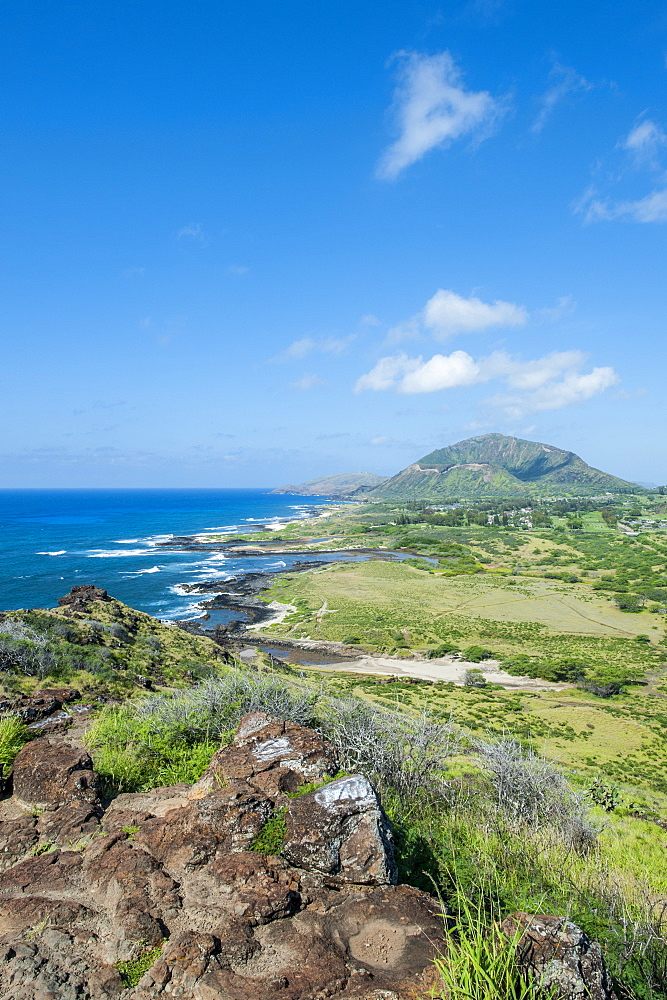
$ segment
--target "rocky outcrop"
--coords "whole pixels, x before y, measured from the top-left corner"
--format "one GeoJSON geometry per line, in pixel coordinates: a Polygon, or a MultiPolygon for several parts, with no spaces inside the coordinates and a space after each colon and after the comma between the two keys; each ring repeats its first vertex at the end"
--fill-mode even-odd
{"type": "Polygon", "coordinates": [[[218,751],[200,782],[118,797],[103,810],[96,777],[87,754],[54,737],[37,738],[20,752],[14,766],[14,797],[0,803],[0,857],[5,861],[0,880],[0,996],[5,1000],[139,1000],[180,997],[190,1000],[334,1000],[405,998],[428,988],[434,955],[443,941],[443,920],[436,900],[410,886],[397,886],[390,827],[374,789],[361,774],[335,780],[338,764],[333,747],[311,730],[255,712],[243,719],[231,744],[218,751]],[[145,960],[145,970],[136,985],[129,985],[122,962],[145,960]],[[258,851],[269,822],[276,831],[270,854],[258,851]]]}
{"type": "Polygon", "coordinates": [[[591,940],[576,924],[564,917],[542,915],[536,916],[518,911],[504,921],[501,929],[508,938],[517,941],[517,953],[521,966],[543,986],[555,1000],[611,1000],[615,996],[599,943],[591,940]]]}
{"type": "Polygon", "coordinates": [[[94,585],[80,585],[72,587],[69,593],[58,599],[58,606],[66,608],[73,612],[87,613],[90,604],[97,601],[110,601],[107,591],[94,585]]]}
{"type": "Polygon", "coordinates": [[[343,882],[363,884],[390,884],[396,882],[397,876],[389,823],[382,809],[376,791],[363,775],[355,775],[334,781],[315,791],[291,801],[287,811],[287,835],[282,854],[293,864],[314,870],[343,882]]]}

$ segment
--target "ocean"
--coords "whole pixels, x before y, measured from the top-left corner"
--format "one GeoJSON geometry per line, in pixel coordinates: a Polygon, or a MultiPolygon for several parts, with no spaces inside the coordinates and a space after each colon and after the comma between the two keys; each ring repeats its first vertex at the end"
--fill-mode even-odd
{"type": "Polygon", "coordinates": [[[95,584],[136,609],[164,619],[194,618],[203,614],[198,602],[212,597],[184,593],[181,585],[214,580],[226,581],[244,573],[288,569],[300,556],[267,556],[231,558],[225,554],[159,548],[156,544],[173,536],[247,533],[263,524],[297,519],[330,502],[326,498],[273,495],[264,489],[92,489],[0,490],[0,610],[56,606],[58,598],[78,584],[95,584]]]}

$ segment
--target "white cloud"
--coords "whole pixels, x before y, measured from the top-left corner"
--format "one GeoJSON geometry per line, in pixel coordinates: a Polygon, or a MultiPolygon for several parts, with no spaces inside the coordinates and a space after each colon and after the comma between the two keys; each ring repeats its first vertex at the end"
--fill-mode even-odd
{"type": "Polygon", "coordinates": [[[596,367],[587,373],[581,371],[586,359],[582,352],[575,350],[550,353],[540,358],[526,361],[500,351],[476,360],[466,352],[459,350],[447,355],[437,354],[425,361],[422,357],[410,358],[405,353],[381,358],[373,369],[358,379],[355,388],[356,392],[393,390],[407,394],[428,393],[498,381],[514,392],[493,397],[490,402],[515,418],[531,412],[554,409],[584,401],[618,383],[619,377],[611,367],[596,367]]]}
{"type": "Polygon", "coordinates": [[[304,337],[292,342],[280,357],[285,360],[295,360],[302,359],[314,350],[316,346],[316,342],[311,337],[304,337]]]}
{"type": "Polygon", "coordinates": [[[502,408],[508,417],[519,418],[531,412],[559,409],[569,405],[585,401],[618,383],[619,377],[612,367],[594,367],[591,372],[583,374],[573,371],[566,373],[561,380],[548,382],[537,389],[522,396],[497,397],[491,401],[502,408]]]}
{"type": "Polygon", "coordinates": [[[201,223],[191,223],[184,226],[179,230],[177,235],[179,239],[186,238],[191,238],[203,243],[206,239],[206,237],[201,223]]]}
{"type": "Polygon", "coordinates": [[[400,391],[404,393],[421,393],[472,385],[479,381],[481,373],[479,366],[467,352],[459,350],[454,352],[448,356],[437,354],[404,376],[399,387],[400,391]]]}
{"type": "Polygon", "coordinates": [[[579,92],[593,90],[593,85],[571,67],[564,66],[555,62],[550,73],[550,77],[554,82],[541,97],[541,109],[531,129],[535,133],[541,132],[557,105],[569,96],[579,92]]]}
{"type": "Polygon", "coordinates": [[[584,215],[585,222],[610,221],[623,218],[640,223],[667,222],[667,187],[655,190],[641,199],[616,202],[599,199],[592,192],[589,198],[582,201],[574,209],[584,215]]]}
{"type": "Polygon", "coordinates": [[[634,126],[626,138],[620,143],[621,147],[631,153],[639,165],[656,166],[656,156],[660,150],[667,145],[667,136],[661,126],[649,119],[644,119],[634,126]]]}
{"type": "Polygon", "coordinates": [[[377,167],[377,177],[388,180],[395,180],[403,170],[420,159],[433,148],[446,145],[467,134],[478,133],[485,127],[489,127],[503,112],[502,102],[495,99],[487,92],[467,90],[462,82],[461,73],[450,53],[446,51],[431,56],[415,53],[400,53],[399,82],[394,94],[393,112],[400,136],[384,153],[377,167]]]}
{"type": "Polygon", "coordinates": [[[331,337],[320,340],[307,336],[294,341],[278,356],[269,360],[273,362],[286,362],[300,360],[314,352],[338,355],[344,351],[355,338],[354,334],[344,338],[331,337]]]}
{"type": "Polygon", "coordinates": [[[381,391],[394,387],[399,379],[419,367],[422,362],[422,358],[410,359],[404,352],[397,355],[381,358],[371,370],[357,380],[355,387],[356,393],[368,390],[381,391]]]}
{"type": "Polygon", "coordinates": [[[423,310],[405,321],[390,328],[386,338],[386,344],[391,345],[408,340],[420,340],[426,331],[439,342],[457,334],[478,332],[491,327],[513,327],[525,325],[530,318],[530,314],[523,306],[499,300],[488,303],[474,296],[466,298],[451,290],[439,289],[428,301],[423,310]]]}
{"type": "Polygon", "coordinates": [[[235,264],[231,264],[227,266],[226,270],[228,274],[238,277],[244,276],[249,273],[249,267],[242,265],[235,264]]]}
{"type": "Polygon", "coordinates": [[[623,151],[625,162],[622,168],[616,172],[618,181],[622,180],[629,170],[648,172],[653,175],[652,190],[642,197],[626,199],[607,197],[591,185],[572,206],[574,212],[583,216],[585,223],[623,219],[640,223],[667,223],[667,167],[660,156],[667,146],[667,135],[660,125],[649,119],[640,119],[623,139],[619,141],[616,148],[623,151]]]}
{"type": "Polygon", "coordinates": [[[495,326],[512,327],[524,325],[529,317],[527,310],[522,306],[499,300],[489,304],[476,297],[466,299],[452,291],[440,289],[427,303],[422,314],[423,325],[432,331],[440,340],[457,333],[474,332],[495,326]]]}
{"type": "Polygon", "coordinates": [[[315,374],[309,373],[311,374],[305,374],[299,379],[289,384],[289,387],[293,389],[304,391],[324,384],[323,380],[321,379],[315,374]]]}

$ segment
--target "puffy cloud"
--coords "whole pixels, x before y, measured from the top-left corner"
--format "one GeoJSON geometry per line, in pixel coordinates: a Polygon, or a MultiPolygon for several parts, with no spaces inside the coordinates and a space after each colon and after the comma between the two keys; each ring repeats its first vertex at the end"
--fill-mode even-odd
{"type": "Polygon", "coordinates": [[[480,367],[467,352],[459,350],[447,355],[437,354],[404,376],[400,384],[400,391],[406,393],[421,393],[472,385],[479,381],[481,373],[480,367]]]}
{"type": "Polygon", "coordinates": [[[509,416],[516,417],[541,410],[558,409],[593,397],[620,381],[612,367],[595,367],[588,373],[580,371],[586,360],[585,354],[577,350],[550,353],[540,358],[525,361],[500,351],[476,360],[466,352],[459,350],[447,355],[437,354],[425,361],[422,357],[410,358],[404,353],[381,358],[372,370],[358,379],[355,388],[357,392],[368,390],[379,391],[393,390],[407,394],[428,393],[498,381],[514,392],[493,397],[489,402],[503,409],[509,416]]]}
{"type": "Polygon", "coordinates": [[[561,379],[547,382],[534,391],[518,396],[497,397],[491,401],[501,407],[509,417],[518,418],[532,412],[558,409],[587,400],[618,383],[619,377],[612,367],[594,367],[591,372],[583,374],[574,371],[566,372],[561,379]]]}
{"type": "Polygon", "coordinates": [[[594,86],[571,67],[563,66],[555,61],[550,74],[552,84],[541,97],[541,108],[531,130],[536,133],[541,132],[557,105],[570,96],[578,92],[591,90],[594,86]]]}
{"type": "Polygon", "coordinates": [[[419,367],[422,358],[410,359],[404,352],[396,355],[381,358],[371,370],[356,381],[355,392],[370,390],[377,391],[386,390],[394,387],[399,379],[419,367]]]}
{"type": "Polygon", "coordinates": [[[445,51],[431,56],[415,53],[402,53],[398,84],[394,95],[393,112],[398,127],[399,137],[384,153],[378,165],[377,174],[381,179],[394,180],[407,167],[420,159],[433,148],[446,145],[467,134],[471,134],[491,125],[502,113],[502,102],[495,99],[487,92],[467,90],[462,82],[461,73],[449,52],[445,51]]]}
{"type": "Polygon", "coordinates": [[[439,289],[427,303],[422,314],[423,325],[439,338],[445,338],[457,333],[474,332],[495,326],[512,327],[524,325],[529,317],[527,310],[522,306],[499,300],[489,304],[476,297],[465,298],[450,290],[439,289]]]}

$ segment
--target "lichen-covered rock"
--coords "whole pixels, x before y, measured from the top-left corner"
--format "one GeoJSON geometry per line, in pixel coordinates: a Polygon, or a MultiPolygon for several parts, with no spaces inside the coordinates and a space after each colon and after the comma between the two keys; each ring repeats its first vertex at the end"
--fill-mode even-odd
{"type": "Polygon", "coordinates": [[[282,855],[294,865],[334,877],[338,881],[365,884],[394,884],[397,877],[390,825],[373,787],[363,775],[353,775],[329,783],[315,791],[292,800],[286,813],[287,833],[282,855]]]}
{"type": "Polygon", "coordinates": [[[553,991],[554,1000],[611,1000],[614,996],[612,985],[604,961],[599,943],[590,939],[576,924],[564,917],[544,915],[534,916],[524,912],[516,912],[504,921],[501,929],[506,936],[515,941],[518,935],[517,952],[521,965],[543,985],[553,991]]]}
{"type": "Polygon", "coordinates": [[[277,804],[287,803],[287,793],[293,793],[304,783],[324,780],[335,775],[338,769],[336,752],[331,744],[314,731],[293,723],[279,720],[258,711],[246,715],[241,721],[231,745],[223,748],[214,756],[208,769],[194,788],[209,789],[238,781],[246,782],[277,804]]]}
{"type": "Polygon", "coordinates": [[[5,801],[0,816],[0,846],[7,846],[7,868],[0,876],[0,997],[10,1000],[255,1000],[406,1000],[429,989],[433,958],[443,940],[443,922],[438,902],[414,888],[389,884],[394,877],[389,826],[374,790],[362,775],[327,783],[317,791],[291,800],[286,793],[308,781],[330,778],[338,766],[331,746],[315,732],[255,712],[244,719],[231,745],[220,750],[201,782],[119,796],[102,816],[88,756],[61,741],[35,740],[17,758],[17,798],[5,801]],[[285,857],[267,856],[251,848],[265,821],[286,803],[290,808],[285,857]],[[149,966],[136,987],[127,988],[116,967],[149,954],[149,966]]]}

